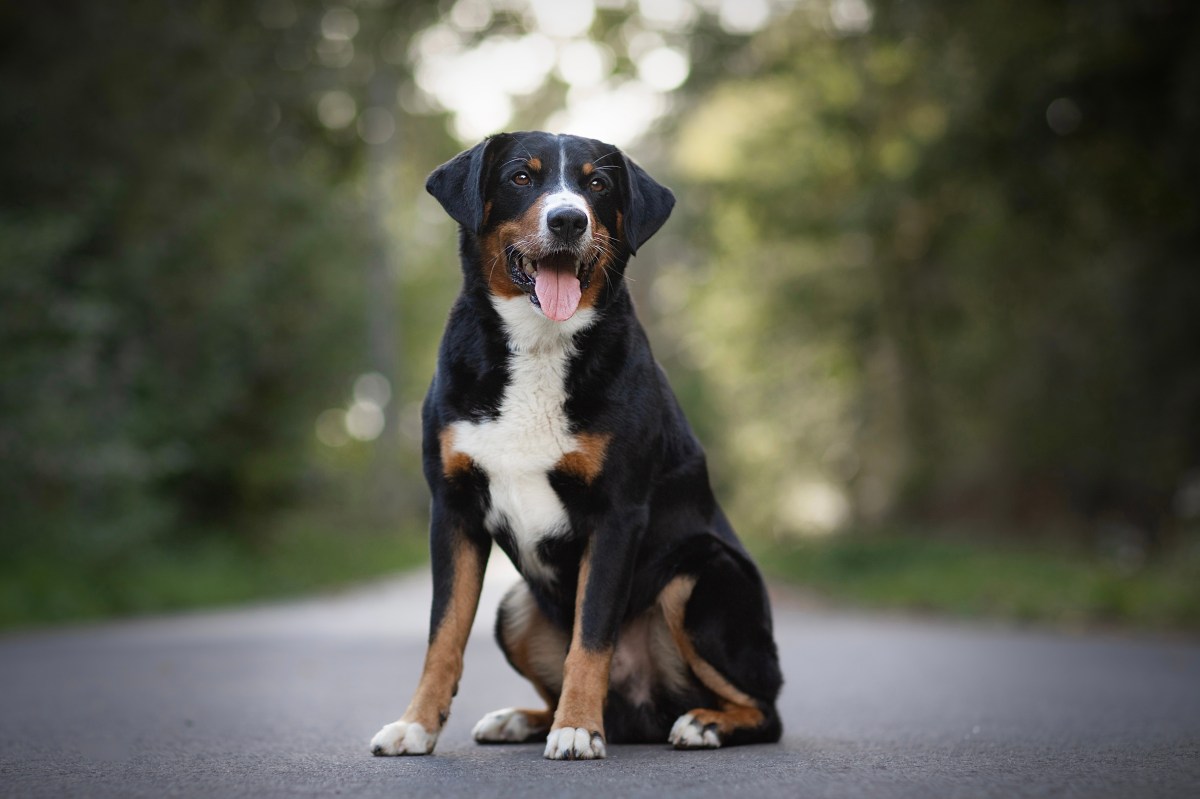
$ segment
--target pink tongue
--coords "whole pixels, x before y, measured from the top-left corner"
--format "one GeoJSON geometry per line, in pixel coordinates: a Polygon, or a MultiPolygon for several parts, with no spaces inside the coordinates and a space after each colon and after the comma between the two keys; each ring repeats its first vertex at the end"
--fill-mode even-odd
{"type": "Polygon", "coordinates": [[[560,322],[569,319],[577,310],[581,297],[581,288],[580,283],[574,272],[574,260],[568,256],[560,258],[553,257],[544,259],[538,262],[535,289],[543,313],[550,319],[560,322]]]}

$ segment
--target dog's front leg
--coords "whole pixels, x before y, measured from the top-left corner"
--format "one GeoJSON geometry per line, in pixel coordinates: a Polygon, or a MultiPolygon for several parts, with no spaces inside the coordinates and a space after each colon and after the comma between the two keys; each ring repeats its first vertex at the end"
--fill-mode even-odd
{"type": "Polygon", "coordinates": [[[371,751],[376,755],[417,755],[431,753],[447,717],[463,670],[463,654],[477,608],[490,542],[485,536],[473,540],[460,527],[443,523],[435,507],[431,536],[431,561],[434,585],[429,644],[422,674],[412,701],[400,720],[384,726],[371,740],[371,751]]]}
{"type": "Polygon", "coordinates": [[[616,633],[627,603],[632,570],[629,554],[634,552],[643,522],[632,528],[599,530],[587,545],[580,564],[572,638],[564,665],[563,686],[544,753],[545,758],[567,760],[605,758],[606,750],[603,716],[616,633]]]}

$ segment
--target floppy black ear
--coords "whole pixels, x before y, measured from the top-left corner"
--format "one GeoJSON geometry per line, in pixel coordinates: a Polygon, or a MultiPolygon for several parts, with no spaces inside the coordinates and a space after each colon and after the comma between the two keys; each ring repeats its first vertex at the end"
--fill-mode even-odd
{"type": "Polygon", "coordinates": [[[627,157],[623,156],[629,186],[624,223],[624,232],[631,254],[636,254],[637,250],[663,225],[670,215],[675,201],[673,193],[653,179],[639,166],[627,157]]]}
{"type": "Polygon", "coordinates": [[[485,184],[490,163],[489,154],[495,144],[507,137],[507,133],[489,137],[474,147],[459,154],[433,171],[426,181],[426,189],[442,206],[451,217],[471,233],[478,233],[482,225],[485,184]]]}

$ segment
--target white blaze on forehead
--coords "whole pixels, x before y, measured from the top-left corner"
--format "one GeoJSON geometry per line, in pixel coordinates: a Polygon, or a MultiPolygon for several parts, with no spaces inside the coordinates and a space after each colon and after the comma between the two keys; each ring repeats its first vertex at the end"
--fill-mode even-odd
{"type": "Polygon", "coordinates": [[[550,242],[553,238],[548,225],[548,217],[554,211],[565,207],[578,209],[587,216],[588,222],[581,238],[582,243],[590,243],[592,235],[592,219],[590,207],[583,195],[569,186],[567,170],[568,166],[564,143],[560,143],[559,179],[556,188],[543,200],[539,233],[545,242],[550,242]]]}

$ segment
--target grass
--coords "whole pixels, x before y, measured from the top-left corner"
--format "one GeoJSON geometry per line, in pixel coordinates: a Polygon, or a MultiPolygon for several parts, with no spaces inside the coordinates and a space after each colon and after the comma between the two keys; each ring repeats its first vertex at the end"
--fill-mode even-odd
{"type": "MultiPolygon", "coordinates": [[[[970,619],[997,618],[1078,626],[1111,625],[1144,629],[1200,631],[1200,547],[1177,548],[1135,569],[1077,551],[1035,549],[987,539],[950,539],[913,534],[852,531],[841,535],[773,543],[749,542],[766,574],[841,604],[878,609],[906,609],[970,619]]],[[[349,526],[302,515],[282,524],[266,543],[253,548],[228,538],[169,548],[146,547],[103,561],[55,553],[29,554],[0,561],[0,629],[201,608],[310,593],[410,568],[427,561],[425,532],[386,530],[349,526]]]]}
{"type": "Polygon", "coordinates": [[[990,542],[943,540],[900,534],[852,534],[759,546],[755,553],[766,573],[839,602],[870,608],[900,608],[965,618],[998,618],[1082,626],[1115,625],[1147,629],[1200,630],[1200,549],[1165,553],[1135,570],[1095,556],[1066,551],[1049,551],[990,542]]]}
{"type": "Polygon", "coordinates": [[[379,576],[415,566],[428,558],[425,533],[345,528],[301,518],[282,525],[267,543],[253,548],[234,540],[211,540],[188,546],[148,547],[105,562],[90,561],[65,554],[38,553],[12,559],[0,565],[0,629],[173,611],[299,595],[379,576]]]}

